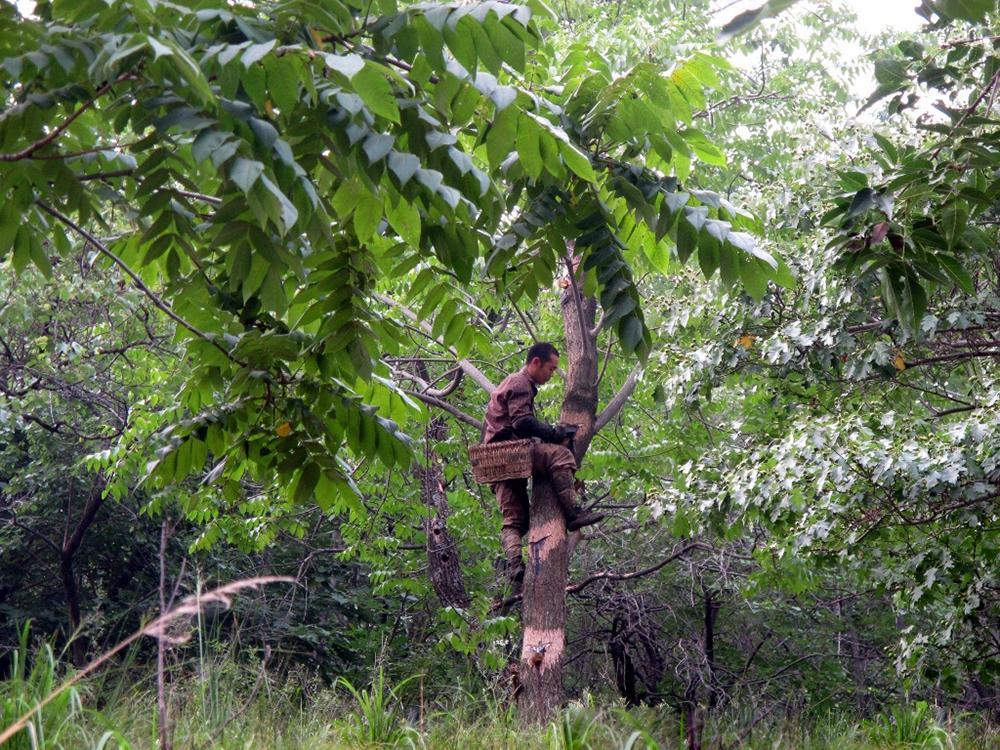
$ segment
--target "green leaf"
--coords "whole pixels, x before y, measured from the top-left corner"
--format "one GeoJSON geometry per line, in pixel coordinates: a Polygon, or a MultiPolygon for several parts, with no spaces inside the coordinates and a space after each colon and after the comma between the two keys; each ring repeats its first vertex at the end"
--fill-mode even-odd
{"type": "Polygon", "coordinates": [[[940,254],[935,257],[945,271],[962,289],[967,294],[971,295],[975,293],[975,288],[974,283],[970,275],[962,265],[958,259],[951,255],[940,254]]]}
{"type": "MultiPolygon", "coordinates": [[[[698,238],[698,259],[699,265],[706,279],[711,277],[714,273],[720,267],[722,248],[716,232],[708,230],[711,225],[706,224],[701,231],[698,238]]],[[[733,272],[728,277],[723,279],[724,283],[729,284],[734,280],[735,268],[730,265],[727,271],[733,272]]],[[[726,262],[729,263],[729,257],[726,262]]]]}
{"type": "Polygon", "coordinates": [[[417,207],[401,198],[389,211],[387,217],[391,226],[407,244],[414,248],[420,246],[421,226],[420,212],[417,207]]]}
{"type": "Polygon", "coordinates": [[[766,294],[768,286],[768,274],[761,266],[758,261],[749,260],[740,263],[740,277],[744,287],[747,291],[754,299],[759,301],[766,294]]]}
{"type": "Polygon", "coordinates": [[[629,315],[621,320],[618,327],[619,338],[624,350],[629,353],[635,353],[643,337],[643,325],[641,320],[635,315],[629,315]]]}
{"type": "Polygon", "coordinates": [[[941,226],[948,243],[948,251],[954,251],[966,229],[969,217],[969,206],[963,201],[954,201],[945,208],[942,214],[941,226]]]}
{"type": "Polygon", "coordinates": [[[391,86],[383,74],[370,63],[354,75],[352,82],[352,86],[372,112],[396,123],[400,122],[399,109],[391,86]]]}
{"type": "Polygon", "coordinates": [[[857,192],[853,199],[845,218],[849,221],[866,212],[875,205],[876,192],[870,188],[866,187],[857,192]]]}
{"type": "Polygon", "coordinates": [[[964,20],[976,23],[984,21],[989,12],[996,9],[996,0],[936,0],[934,6],[937,11],[948,18],[964,20]]]}
{"type": "Polygon", "coordinates": [[[295,224],[298,218],[298,212],[292,202],[278,186],[265,176],[260,177],[262,184],[278,203],[280,211],[281,227],[283,233],[287,233],[295,224]]]}
{"type": "Polygon", "coordinates": [[[400,187],[403,187],[413,176],[420,167],[420,162],[419,158],[412,154],[393,151],[389,154],[388,161],[389,168],[396,176],[399,181],[400,187]]]}
{"type": "Polygon", "coordinates": [[[265,43],[253,44],[246,49],[241,58],[241,62],[247,69],[256,62],[260,60],[272,50],[277,45],[277,40],[273,39],[265,43]]]}
{"type": "Polygon", "coordinates": [[[229,177],[244,193],[248,193],[256,181],[264,171],[264,165],[260,162],[242,158],[237,158],[229,169],[229,177]]]}
{"type": "Polygon", "coordinates": [[[754,9],[743,11],[724,25],[717,36],[716,41],[720,43],[724,43],[736,35],[748,32],[763,20],[774,16],[793,5],[798,0],[767,0],[754,9]]]}
{"type": "Polygon", "coordinates": [[[492,168],[497,168],[500,164],[514,148],[515,143],[518,132],[518,113],[516,108],[508,107],[497,114],[486,136],[487,158],[492,168]]]}
{"type": "Polygon", "coordinates": [[[30,238],[31,230],[25,225],[15,229],[13,247],[12,262],[15,272],[19,274],[23,272],[27,267],[31,261],[31,255],[30,238]]]}
{"type": "Polygon", "coordinates": [[[299,474],[298,479],[294,486],[293,493],[293,502],[297,504],[302,504],[312,496],[320,477],[320,469],[316,463],[310,461],[304,465],[299,474]]]}
{"type": "Polygon", "coordinates": [[[208,158],[222,146],[231,136],[230,134],[222,131],[210,129],[203,129],[199,133],[192,145],[192,153],[196,162],[200,162],[208,158]]]}
{"type": "Polygon", "coordinates": [[[540,134],[539,129],[525,121],[517,131],[516,146],[520,162],[526,174],[534,180],[539,177],[543,169],[543,163],[540,148],[540,134]]]}
{"type": "Polygon", "coordinates": [[[677,228],[676,245],[678,257],[681,263],[686,263],[697,248],[698,235],[698,231],[691,223],[685,215],[678,221],[677,228]]]}
{"type": "Polygon", "coordinates": [[[468,28],[464,27],[460,29],[449,24],[444,30],[444,39],[455,58],[465,69],[470,74],[475,74],[477,61],[476,40],[474,34],[470,33],[468,28]]]}
{"type": "Polygon", "coordinates": [[[380,200],[366,191],[361,196],[354,210],[354,218],[353,222],[358,239],[363,242],[370,240],[374,235],[383,214],[383,205],[380,200]]]}
{"type": "Polygon", "coordinates": [[[26,229],[30,232],[29,237],[29,251],[32,261],[36,267],[47,279],[52,277],[52,265],[47,253],[40,240],[38,234],[33,228],[27,227],[26,229]]]}
{"type": "Polygon", "coordinates": [[[591,164],[589,157],[581,151],[573,144],[567,142],[559,141],[559,149],[566,166],[580,178],[589,182],[596,182],[596,175],[591,164]]]}
{"type": "Polygon", "coordinates": [[[363,144],[363,150],[368,158],[370,165],[385,158],[391,151],[395,140],[393,136],[387,134],[375,133],[371,133],[365,140],[363,144]]]}
{"type": "Polygon", "coordinates": [[[280,109],[283,114],[289,114],[299,101],[300,89],[300,83],[297,66],[294,58],[287,56],[282,57],[270,56],[265,61],[265,68],[267,76],[267,87],[268,93],[276,106],[280,109]]]}
{"type": "Polygon", "coordinates": [[[341,183],[330,202],[336,213],[342,220],[346,220],[354,210],[359,201],[368,191],[358,182],[354,180],[349,180],[341,183]]]}
{"type": "Polygon", "coordinates": [[[703,134],[700,130],[694,129],[686,129],[681,131],[681,135],[690,146],[695,155],[702,161],[708,164],[719,166],[725,166],[727,161],[724,153],[703,134]]]}
{"type": "Polygon", "coordinates": [[[192,59],[190,55],[175,42],[169,39],[164,39],[162,43],[168,45],[173,52],[172,59],[176,68],[198,96],[201,104],[208,104],[214,99],[214,95],[208,82],[199,65],[192,59]]]}
{"type": "Polygon", "coordinates": [[[353,79],[356,74],[365,69],[365,59],[356,54],[350,53],[345,55],[327,54],[324,59],[327,67],[343,75],[349,80],[353,79]]]}

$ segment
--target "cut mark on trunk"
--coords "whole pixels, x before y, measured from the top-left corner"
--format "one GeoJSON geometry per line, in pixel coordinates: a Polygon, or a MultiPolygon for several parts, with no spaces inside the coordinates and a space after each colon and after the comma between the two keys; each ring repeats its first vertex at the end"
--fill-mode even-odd
{"type": "Polygon", "coordinates": [[[534,575],[537,577],[540,573],[541,561],[541,548],[545,540],[549,538],[550,535],[546,535],[538,539],[529,542],[530,554],[532,562],[534,575]]]}
{"type": "Polygon", "coordinates": [[[538,671],[540,675],[544,674],[548,669],[555,668],[560,662],[564,648],[565,635],[563,629],[538,629],[530,628],[525,631],[521,659],[538,671]]]}
{"type": "Polygon", "coordinates": [[[539,556],[543,562],[553,550],[558,546],[558,542],[565,536],[565,520],[560,510],[557,515],[537,523],[533,522],[529,535],[529,545],[534,549],[536,544],[539,556]],[[553,542],[542,549],[542,541],[552,538],[553,542]]]}

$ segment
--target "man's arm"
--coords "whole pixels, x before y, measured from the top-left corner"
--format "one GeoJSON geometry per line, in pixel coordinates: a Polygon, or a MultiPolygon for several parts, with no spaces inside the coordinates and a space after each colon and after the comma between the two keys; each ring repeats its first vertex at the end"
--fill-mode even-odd
{"type": "Polygon", "coordinates": [[[565,433],[561,428],[548,425],[536,419],[532,412],[533,393],[526,389],[518,389],[511,392],[508,402],[508,411],[516,436],[520,438],[537,437],[548,443],[562,443],[565,438],[565,433]]]}

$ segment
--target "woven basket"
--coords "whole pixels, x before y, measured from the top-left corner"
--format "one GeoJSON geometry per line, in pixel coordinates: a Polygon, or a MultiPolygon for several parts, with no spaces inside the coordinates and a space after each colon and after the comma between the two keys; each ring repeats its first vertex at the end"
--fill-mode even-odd
{"type": "Polygon", "coordinates": [[[486,484],[514,479],[526,478],[532,476],[532,456],[531,452],[533,441],[529,439],[516,440],[477,445],[470,448],[470,460],[474,478],[477,482],[486,484]]]}

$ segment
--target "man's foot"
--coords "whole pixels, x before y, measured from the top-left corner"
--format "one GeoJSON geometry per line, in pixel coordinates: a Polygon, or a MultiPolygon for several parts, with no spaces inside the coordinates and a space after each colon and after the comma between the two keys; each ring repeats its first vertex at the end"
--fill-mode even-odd
{"type": "Polygon", "coordinates": [[[580,506],[576,506],[571,510],[566,511],[567,531],[576,531],[584,527],[598,523],[606,517],[604,513],[584,511],[580,506]]]}

